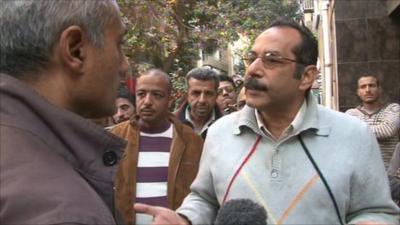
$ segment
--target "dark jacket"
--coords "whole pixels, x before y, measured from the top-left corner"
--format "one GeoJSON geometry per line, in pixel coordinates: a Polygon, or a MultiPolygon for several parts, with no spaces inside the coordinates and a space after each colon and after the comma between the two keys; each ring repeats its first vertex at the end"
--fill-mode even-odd
{"type": "MultiPolygon", "coordinates": [[[[191,126],[189,127],[193,128],[193,124],[185,118],[186,109],[189,105],[188,102],[184,102],[174,113],[174,114],[180,121],[186,125],[191,126]]],[[[215,113],[215,118],[209,126],[222,116],[222,114],[216,104],[213,110],[215,113]]],[[[208,128],[200,134],[204,141],[205,137],[206,139],[208,128]]]]}
{"type": "Polygon", "coordinates": [[[117,169],[116,162],[125,146],[124,141],[105,131],[99,126],[73,113],[52,105],[26,84],[8,75],[0,74],[0,145],[1,160],[0,167],[0,216],[1,224],[42,224],[115,224],[112,212],[113,206],[113,179],[117,169]]]}
{"type": "MultiPolygon", "coordinates": [[[[174,116],[170,113],[169,120],[174,125],[173,136],[170,151],[170,158],[168,170],[167,187],[167,191],[168,207],[172,209],[178,208],[181,204],[183,200],[190,191],[190,186],[197,173],[203,144],[202,140],[191,128],[184,125],[174,116]]],[[[111,130],[112,133],[123,138],[128,141],[127,146],[119,167],[115,183],[116,189],[116,207],[119,215],[121,215],[125,224],[135,225],[135,215],[132,208],[136,198],[136,175],[138,160],[139,137],[140,133],[137,123],[137,118],[134,118],[130,121],[126,121],[113,127],[111,130]]]]}

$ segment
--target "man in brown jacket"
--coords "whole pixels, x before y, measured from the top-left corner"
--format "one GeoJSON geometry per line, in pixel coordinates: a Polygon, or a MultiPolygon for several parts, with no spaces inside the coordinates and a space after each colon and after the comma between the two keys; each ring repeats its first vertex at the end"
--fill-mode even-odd
{"type": "Polygon", "coordinates": [[[119,124],[112,128],[111,132],[125,139],[128,143],[117,174],[116,183],[116,207],[125,224],[150,224],[153,218],[146,215],[132,212],[134,203],[139,202],[176,209],[182,202],[185,196],[190,192],[189,188],[197,173],[203,143],[201,138],[189,127],[185,125],[169,112],[171,97],[172,85],[167,74],[157,69],[151,69],[137,79],[136,94],[137,116],[129,121],[119,124]]]}

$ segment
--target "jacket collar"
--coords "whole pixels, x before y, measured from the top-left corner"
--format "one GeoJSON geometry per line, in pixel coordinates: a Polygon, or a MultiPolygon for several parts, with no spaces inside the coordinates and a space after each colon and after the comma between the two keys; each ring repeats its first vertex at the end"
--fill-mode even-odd
{"type": "MultiPolygon", "coordinates": [[[[193,130],[193,125],[190,121],[186,119],[186,109],[188,109],[189,105],[187,101],[186,102],[182,104],[182,106],[177,109],[174,113],[179,120],[184,124],[192,128],[193,130]]],[[[213,112],[215,117],[213,121],[208,125],[208,127],[214,122],[223,116],[216,104],[213,110],[213,112]]],[[[208,129],[207,129],[200,135],[204,138],[202,139],[205,139],[207,132],[208,129]]]]}
{"type": "Polygon", "coordinates": [[[98,180],[112,182],[112,176],[115,172],[117,166],[105,166],[104,158],[106,154],[109,156],[108,152],[112,151],[113,158],[119,159],[125,145],[125,141],[108,132],[100,126],[76,114],[64,109],[51,104],[48,100],[41,96],[27,84],[11,76],[4,74],[0,74],[0,86],[1,88],[0,97],[5,103],[1,110],[1,123],[12,125],[35,134],[49,145],[53,147],[53,151],[59,154],[71,163],[74,168],[87,177],[92,177],[98,180]],[[7,111],[14,111],[12,114],[8,114],[7,111]],[[15,110],[20,110],[16,114],[15,110]]]}

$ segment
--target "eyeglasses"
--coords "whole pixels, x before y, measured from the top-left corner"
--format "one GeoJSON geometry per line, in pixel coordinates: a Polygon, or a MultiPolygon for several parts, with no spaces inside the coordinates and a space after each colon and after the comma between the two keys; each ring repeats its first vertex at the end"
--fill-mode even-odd
{"type": "Polygon", "coordinates": [[[249,52],[243,59],[245,60],[247,65],[249,65],[253,63],[257,58],[261,58],[261,59],[263,63],[266,68],[271,68],[279,66],[286,63],[284,62],[286,61],[294,62],[298,63],[302,64],[302,63],[296,60],[284,57],[271,52],[267,52],[259,56],[254,52],[249,52]]]}
{"type": "Polygon", "coordinates": [[[229,94],[233,92],[234,91],[235,91],[234,87],[230,86],[226,86],[224,87],[218,88],[217,93],[218,95],[222,95],[224,91],[229,94]]]}

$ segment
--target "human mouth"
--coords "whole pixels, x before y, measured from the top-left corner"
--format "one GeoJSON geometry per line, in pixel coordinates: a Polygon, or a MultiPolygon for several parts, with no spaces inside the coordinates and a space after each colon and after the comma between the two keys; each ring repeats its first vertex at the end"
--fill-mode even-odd
{"type": "Polygon", "coordinates": [[[142,109],[141,112],[142,115],[152,115],[154,112],[154,110],[146,108],[144,109],[142,109]]]}
{"type": "Polygon", "coordinates": [[[232,98],[228,96],[227,96],[223,98],[224,103],[225,101],[229,101],[233,99],[232,98]]]}
{"type": "Polygon", "coordinates": [[[206,107],[198,107],[196,110],[198,113],[203,114],[207,112],[208,110],[208,108],[206,107]]]}

